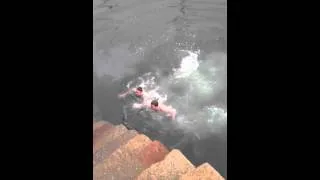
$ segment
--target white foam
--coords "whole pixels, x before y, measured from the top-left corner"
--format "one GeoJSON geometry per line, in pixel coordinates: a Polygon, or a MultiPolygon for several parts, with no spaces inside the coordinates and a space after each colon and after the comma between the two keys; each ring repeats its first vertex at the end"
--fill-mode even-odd
{"type": "Polygon", "coordinates": [[[149,72],[145,74],[137,78],[138,82],[134,83],[133,81],[128,82],[127,84],[127,88],[139,87],[139,86],[143,88],[153,99],[158,99],[158,101],[162,103],[167,101],[167,94],[163,93],[160,92],[160,86],[156,83],[157,75],[150,72],[149,72]]]}
{"type": "MultiPolygon", "coordinates": [[[[219,91],[221,82],[219,80],[221,67],[216,66],[210,62],[204,62],[198,59],[200,51],[193,52],[181,50],[188,53],[188,55],[182,58],[180,63],[180,67],[172,70],[172,75],[165,79],[159,76],[159,73],[150,72],[143,75],[132,81],[128,82],[127,87],[134,87],[141,86],[154,98],[158,98],[160,102],[165,102],[165,104],[169,105],[173,104],[173,106],[178,112],[176,120],[179,126],[189,131],[193,131],[195,132],[200,130],[204,133],[209,131],[217,134],[221,129],[227,125],[227,112],[222,108],[211,105],[202,108],[197,107],[197,103],[201,103],[202,100],[197,97],[203,97],[205,101],[219,91]],[[185,85],[186,94],[170,94],[170,87],[178,82],[183,82],[185,85]],[[170,102],[168,102],[168,92],[170,95],[170,102]]],[[[152,116],[154,120],[159,120],[159,117],[152,116]]]]}
{"type": "Polygon", "coordinates": [[[214,106],[210,106],[205,108],[209,116],[208,117],[208,122],[210,125],[210,130],[213,132],[220,132],[220,129],[226,126],[227,124],[227,112],[221,108],[214,106]]]}
{"type": "Polygon", "coordinates": [[[174,73],[174,78],[184,78],[188,77],[194,72],[198,69],[199,65],[198,58],[198,54],[190,51],[183,51],[186,52],[190,55],[183,58],[180,64],[180,68],[176,69],[173,69],[174,73]]]}

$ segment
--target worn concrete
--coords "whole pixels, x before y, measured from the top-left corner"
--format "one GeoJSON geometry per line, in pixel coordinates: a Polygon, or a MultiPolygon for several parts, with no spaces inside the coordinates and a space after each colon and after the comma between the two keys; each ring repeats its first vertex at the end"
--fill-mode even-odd
{"type": "Polygon", "coordinates": [[[119,180],[126,180],[130,179],[143,180],[174,180],[178,179],[183,180],[198,180],[202,179],[213,180],[225,180],[210,164],[205,163],[196,168],[179,150],[174,149],[169,152],[168,148],[160,142],[156,140],[152,141],[148,137],[133,130],[121,131],[123,128],[122,124],[116,126],[103,122],[94,122],[95,129],[95,133],[100,134],[100,141],[104,144],[98,149],[97,149],[94,155],[93,178],[95,180],[108,180],[112,179],[119,180]],[[102,132],[104,125],[108,125],[109,128],[102,132]],[[103,141],[102,139],[109,139],[103,141]],[[122,134],[118,132],[124,132],[122,134]]]}

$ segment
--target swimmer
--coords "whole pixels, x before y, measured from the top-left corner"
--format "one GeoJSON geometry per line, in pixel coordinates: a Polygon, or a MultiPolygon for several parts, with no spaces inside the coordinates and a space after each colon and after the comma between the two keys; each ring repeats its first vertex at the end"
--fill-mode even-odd
{"type": "Polygon", "coordinates": [[[143,104],[138,104],[136,103],[132,106],[135,108],[149,108],[157,112],[160,112],[167,113],[165,114],[173,120],[175,120],[176,114],[176,109],[175,109],[170,106],[168,106],[158,102],[158,100],[147,100],[146,102],[145,100],[143,104]]]}
{"type": "Polygon", "coordinates": [[[118,95],[119,98],[123,98],[127,96],[128,94],[133,93],[135,94],[135,96],[143,99],[143,101],[145,101],[150,98],[150,95],[146,92],[143,91],[142,87],[138,87],[136,88],[132,88],[123,93],[118,95]]]}

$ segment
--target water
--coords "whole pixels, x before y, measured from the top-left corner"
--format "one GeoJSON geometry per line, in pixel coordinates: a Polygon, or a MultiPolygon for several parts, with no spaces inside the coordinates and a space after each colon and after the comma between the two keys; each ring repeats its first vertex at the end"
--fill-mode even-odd
{"type": "Polygon", "coordinates": [[[178,148],[197,166],[207,161],[216,168],[223,177],[227,178],[227,94],[227,34],[226,17],[227,9],[225,0],[132,0],[128,1],[120,0],[107,0],[101,1],[93,0],[93,39],[94,117],[107,120],[115,124],[121,124],[124,104],[128,106],[125,111],[129,125],[155,139],[159,140],[171,148],[178,148]],[[177,109],[178,113],[176,121],[171,121],[151,111],[144,111],[138,112],[132,109],[127,101],[122,101],[117,98],[117,94],[129,87],[134,87],[138,85],[142,86],[166,104],[170,105],[177,109]]]}

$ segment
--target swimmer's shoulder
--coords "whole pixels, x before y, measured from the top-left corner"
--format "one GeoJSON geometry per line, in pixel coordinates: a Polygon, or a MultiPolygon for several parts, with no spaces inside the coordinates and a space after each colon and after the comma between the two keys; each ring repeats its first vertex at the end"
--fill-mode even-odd
{"type": "Polygon", "coordinates": [[[167,106],[164,104],[163,103],[159,103],[159,105],[160,109],[164,112],[168,112],[169,109],[168,106],[167,106]]]}
{"type": "Polygon", "coordinates": [[[175,109],[171,106],[166,105],[162,103],[160,104],[159,104],[161,109],[166,112],[173,112],[177,110],[175,109]]]}

